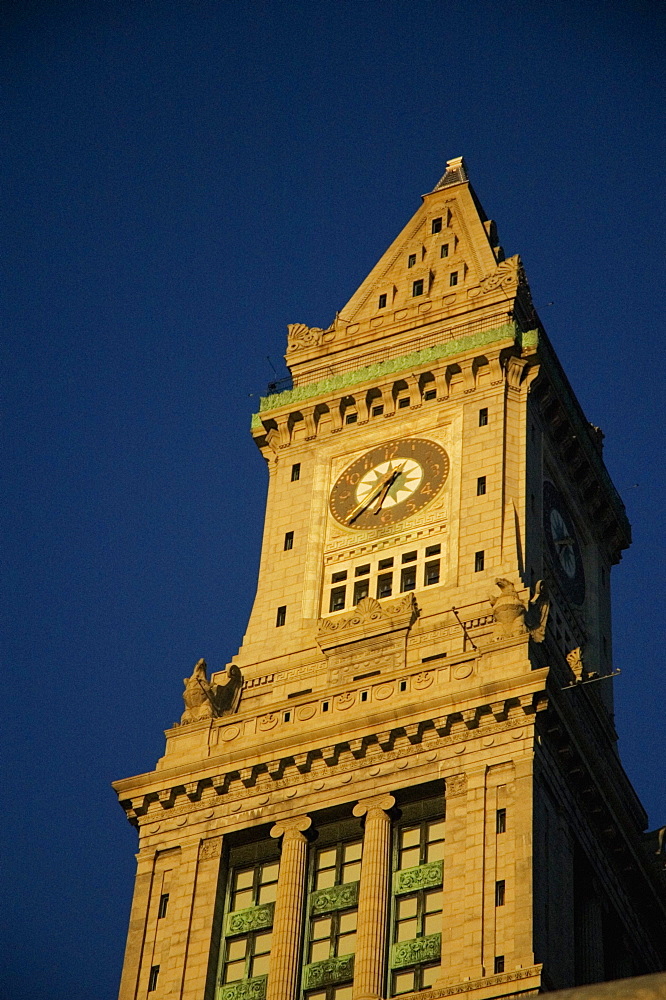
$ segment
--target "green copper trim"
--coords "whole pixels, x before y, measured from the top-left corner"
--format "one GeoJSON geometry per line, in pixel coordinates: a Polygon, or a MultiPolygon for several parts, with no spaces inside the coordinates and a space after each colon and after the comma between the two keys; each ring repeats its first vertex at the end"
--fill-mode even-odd
{"type": "Polygon", "coordinates": [[[315,891],[310,895],[310,909],[312,914],[321,914],[358,906],[359,881],[345,884],[315,891]]]}
{"type": "Polygon", "coordinates": [[[253,978],[235,983],[221,986],[217,994],[217,1000],[265,1000],[267,985],[267,976],[253,978]]]}
{"type": "MultiPolygon", "coordinates": [[[[346,389],[363,382],[400,372],[432,361],[436,361],[460,353],[465,350],[483,347],[500,340],[511,339],[515,342],[520,340],[521,336],[512,322],[493,329],[465,336],[358,369],[354,371],[341,373],[319,381],[269,396],[260,398],[260,412],[252,416],[252,428],[261,427],[260,414],[292,404],[301,403],[306,400],[337,390],[346,389]]],[[[522,343],[524,343],[526,334],[522,334],[522,343]]]]}
{"type": "Polygon", "coordinates": [[[228,913],[226,924],[226,935],[234,935],[271,927],[273,922],[275,904],[271,902],[228,913]]]}
{"type": "Polygon", "coordinates": [[[337,958],[332,958],[305,966],[303,970],[303,989],[309,989],[353,979],[354,963],[354,954],[337,958]]]}
{"type": "Polygon", "coordinates": [[[442,860],[394,872],[393,883],[393,891],[395,895],[425,889],[433,888],[441,886],[443,881],[443,863],[442,860]]]}
{"type": "Polygon", "coordinates": [[[392,946],[389,966],[393,969],[398,969],[439,958],[441,954],[441,934],[437,933],[425,937],[397,943],[392,946]]]}

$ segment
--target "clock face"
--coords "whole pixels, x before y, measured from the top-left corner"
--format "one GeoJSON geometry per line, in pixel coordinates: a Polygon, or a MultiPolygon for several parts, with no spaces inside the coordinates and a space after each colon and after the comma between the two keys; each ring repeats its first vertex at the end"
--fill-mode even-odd
{"type": "Polygon", "coordinates": [[[578,605],[583,603],[585,595],[585,583],[581,552],[572,521],[560,493],[551,482],[545,481],[543,487],[543,503],[544,531],[556,576],[566,594],[578,605]]]}
{"type": "Polygon", "coordinates": [[[340,476],[333,487],[330,498],[330,511],[338,522],[348,528],[368,530],[389,526],[419,511],[429,503],[443,487],[449,471],[449,459],[444,449],[434,442],[417,438],[390,441],[373,449],[352,463],[340,476]]]}

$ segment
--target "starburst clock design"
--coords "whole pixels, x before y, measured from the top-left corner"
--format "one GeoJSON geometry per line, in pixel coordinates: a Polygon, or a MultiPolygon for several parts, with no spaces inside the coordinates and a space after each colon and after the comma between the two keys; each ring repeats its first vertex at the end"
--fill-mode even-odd
{"type": "Polygon", "coordinates": [[[573,521],[559,492],[551,482],[545,481],[543,485],[543,506],[544,532],[556,576],[565,592],[575,604],[582,605],[585,597],[585,579],[580,545],[573,525],[573,521]]]}
{"type": "Polygon", "coordinates": [[[389,526],[419,511],[434,499],[445,483],[449,469],[449,461],[446,451],[439,445],[426,439],[413,438],[401,440],[392,440],[367,452],[345,469],[331,489],[330,509],[334,518],[347,528],[368,530],[389,526]]]}

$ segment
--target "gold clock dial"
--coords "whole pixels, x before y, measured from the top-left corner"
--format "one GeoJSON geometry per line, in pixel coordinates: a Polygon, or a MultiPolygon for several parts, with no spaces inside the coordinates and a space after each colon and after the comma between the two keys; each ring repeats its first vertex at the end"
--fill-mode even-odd
{"type": "Polygon", "coordinates": [[[345,527],[364,530],[389,526],[417,512],[431,502],[444,485],[449,471],[449,461],[446,451],[439,445],[426,439],[412,438],[390,441],[371,450],[351,464],[339,477],[332,489],[330,499],[330,509],[334,518],[345,527]]]}

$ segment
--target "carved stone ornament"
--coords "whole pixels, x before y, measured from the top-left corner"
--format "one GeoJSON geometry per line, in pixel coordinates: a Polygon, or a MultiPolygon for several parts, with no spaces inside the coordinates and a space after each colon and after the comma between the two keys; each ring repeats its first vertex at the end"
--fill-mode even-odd
{"type": "Polygon", "coordinates": [[[205,659],[200,659],[195,665],[191,676],[183,681],[185,689],[183,693],[185,709],[181,717],[181,725],[235,713],[239,705],[243,680],[240,669],[234,664],[229,667],[226,681],[222,684],[209,682],[207,675],[207,665],[205,659]]]}
{"type": "Polygon", "coordinates": [[[272,927],[273,923],[275,903],[270,903],[258,905],[229,913],[226,922],[226,933],[230,935],[240,934],[272,927]]]}
{"type": "Polygon", "coordinates": [[[498,263],[495,272],[480,281],[481,292],[485,294],[500,289],[509,296],[516,291],[521,280],[525,280],[521,261],[518,254],[498,263]]]}
{"type": "Polygon", "coordinates": [[[234,984],[224,985],[221,986],[217,995],[218,1000],[265,1000],[267,984],[267,976],[262,976],[239,982],[234,984]]]}
{"type": "Polygon", "coordinates": [[[354,907],[358,905],[359,882],[354,882],[314,891],[310,896],[310,909],[312,914],[322,914],[354,907]]]}
{"type": "Polygon", "coordinates": [[[305,989],[309,989],[353,979],[354,955],[349,955],[338,958],[333,958],[305,966],[303,973],[303,981],[305,989]]]}
{"type": "Polygon", "coordinates": [[[426,961],[430,961],[440,957],[441,951],[441,934],[437,933],[424,937],[396,943],[392,946],[390,964],[392,969],[397,969],[426,961]]]}
{"type": "Polygon", "coordinates": [[[445,779],[446,796],[449,797],[459,795],[466,794],[467,790],[467,777],[465,773],[461,773],[450,776],[445,779]]]}
{"type": "Polygon", "coordinates": [[[587,680],[593,679],[600,675],[595,671],[589,671],[585,666],[583,656],[583,651],[579,646],[569,652],[566,656],[567,662],[574,675],[575,683],[581,683],[587,680]]]}
{"type": "Polygon", "coordinates": [[[344,614],[320,619],[318,623],[317,640],[322,650],[345,642],[350,642],[371,635],[377,635],[384,632],[402,629],[406,631],[418,616],[418,607],[413,593],[409,592],[396,600],[382,602],[370,597],[363,598],[356,607],[344,614]]]}
{"type": "Polygon", "coordinates": [[[498,578],[495,582],[501,593],[497,596],[493,595],[488,599],[493,609],[494,627],[494,639],[499,640],[529,634],[534,641],[539,643],[544,640],[550,605],[543,582],[538,580],[533,595],[527,605],[520,598],[513,583],[505,578],[498,578]]]}
{"type": "Polygon", "coordinates": [[[419,890],[433,888],[441,886],[443,881],[443,863],[442,860],[395,872],[393,882],[393,890],[396,895],[419,890]]]}
{"type": "Polygon", "coordinates": [[[311,347],[316,347],[323,343],[327,343],[334,338],[333,325],[326,330],[319,328],[310,328],[305,324],[299,323],[288,325],[288,338],[287,353],[291,353],[311,347]]]}
{"type": "Polygon", "coordinates": [[[221,853],[221,838],[217,837],[201,841],[199,852],[199,860],[202,861],[215,859],[220,857],[221,853]]]}

